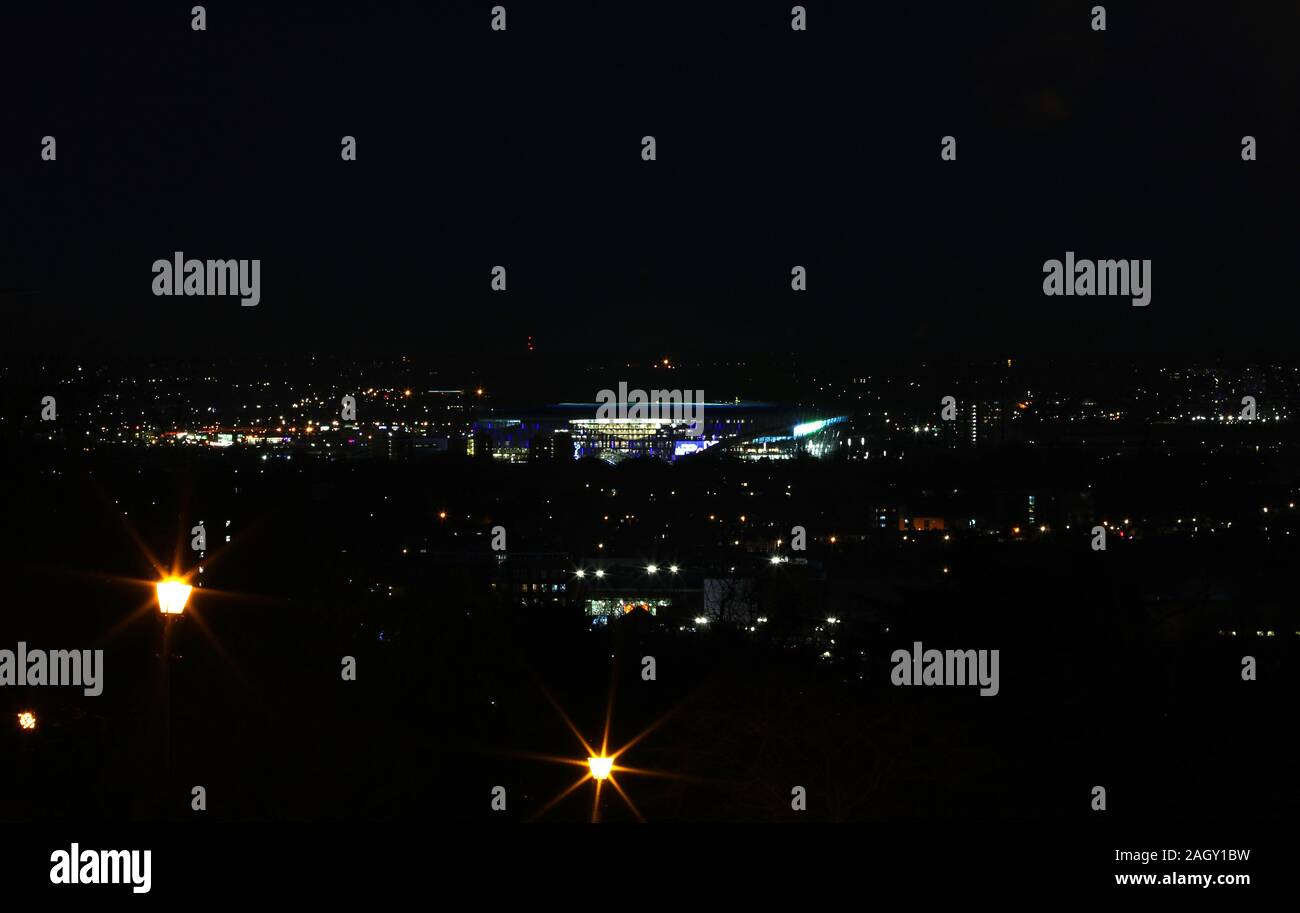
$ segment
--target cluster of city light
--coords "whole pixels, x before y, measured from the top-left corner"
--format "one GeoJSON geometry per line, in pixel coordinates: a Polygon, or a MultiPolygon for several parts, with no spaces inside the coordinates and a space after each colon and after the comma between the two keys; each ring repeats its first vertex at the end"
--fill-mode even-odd
{"type": "MultiPolygon", "coordinates": [[[[647,574],[652,576],[658,573],[661,568],[655,564],[650,564],[645,569],[647,574]]],[[[579,568],[574,571],[574,576],[579,579],[586,579],[588,572],[583,568],[579,568]]],[[[602,569],[598,569],[592,572],[593,576],[599,579],[603,579],[606,572],[602,569]]],[[[677,574],[680,569],[678,565],[672,564],[667,569],[670,574],[677,574]]]]}

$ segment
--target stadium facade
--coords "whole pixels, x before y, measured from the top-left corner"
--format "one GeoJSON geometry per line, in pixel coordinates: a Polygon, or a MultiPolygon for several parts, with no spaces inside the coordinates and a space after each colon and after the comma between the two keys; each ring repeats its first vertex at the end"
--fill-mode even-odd
{"type": "Polygon", "coordinates": [[[471,426],[470,453],[508,461],[540,459],[593,458],[616,464],[628,458],[654,458],[670,462],[699,455],[716,448],[750,459],[789,459],[803,452],[822,457],[835,448],[846,417],[811,414],[804,410],[762,402],[694,403],[699,424],[672,418],[598,418],[598,403],[562,403],[523,409],[495,409],[479,416],[471,426]]]}

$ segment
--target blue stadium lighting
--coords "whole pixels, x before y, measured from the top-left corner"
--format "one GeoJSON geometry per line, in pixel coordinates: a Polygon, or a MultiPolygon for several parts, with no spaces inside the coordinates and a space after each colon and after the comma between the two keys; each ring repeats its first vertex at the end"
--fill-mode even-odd
{"type": "Polygon", "coordinates": [[[793,436],[797,438],[807,436],[818,432],[830,425],[844,421],[848,417],[844,416],[841,416],[833,418],[813,421],[796,425],[792,431],[793,436]]]}

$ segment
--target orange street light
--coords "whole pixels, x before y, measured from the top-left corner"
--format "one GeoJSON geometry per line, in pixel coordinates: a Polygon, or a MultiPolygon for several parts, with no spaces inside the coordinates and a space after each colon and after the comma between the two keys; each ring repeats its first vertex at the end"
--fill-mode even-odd
{"type": "Polygon", "coordinates": [[[176,578],[170,578],[157,583],[156,587],[160,611],[164,615],[182,615],[192,589],[192,586],[176,578]]]}
{"type": "Polygon", "coordinates": [[[614,757],[599,756],[601,757],[588,757],[587,761],[591,772],[592,777],[596,780],[601,781],[608,779],[610,775],[614,761],[614,757]]]}
{"type": "Polygon", "coordinates": [[[18,724],[20,729],[26,731],[35,731],[37,724],[37,719],[35,713],[31,711],[22,711],[17,716],[18,724]]]}

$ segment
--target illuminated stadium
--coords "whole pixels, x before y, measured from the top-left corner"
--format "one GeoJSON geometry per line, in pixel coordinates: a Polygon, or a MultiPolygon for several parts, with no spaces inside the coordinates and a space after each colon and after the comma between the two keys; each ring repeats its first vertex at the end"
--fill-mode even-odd
{"type": "Polygon", "coordinates": [[[552,459],[593,458],[612,463],[646,457],[671,461],[711,451],[724,452],[747,459],[790,459],[801,453],[824,457],[838,447],[846,416],[818,417],[772,403],[695,403],[701,417],[699,433],[692,437],[690,422],[665,418],[597,418],[599,403],[561,403],[528,410],[493,410],[473,422],[470,452],[489,452],[496,460],[519,461],[543,454],[552,459]]]}

